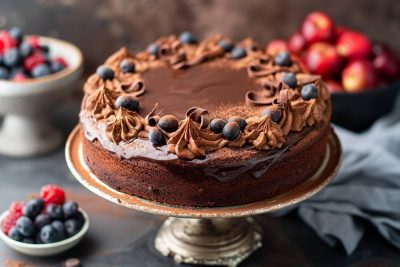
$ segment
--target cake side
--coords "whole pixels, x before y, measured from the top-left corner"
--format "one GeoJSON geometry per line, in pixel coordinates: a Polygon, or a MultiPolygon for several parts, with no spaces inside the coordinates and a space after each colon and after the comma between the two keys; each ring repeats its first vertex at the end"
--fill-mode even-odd
{"type": "Polygon", "coordinates": [[[331,129],[329,123],[325,122],[308,129],[304,136],[300,137],[298,133],[292,134],[289,139],[291,143],[281,151],[248,153],[242,149],[228,149],[214,153],[229,154],[230,161],[227,161],[225,156],[215,156],[214,160],[193,163],[183,160],[170,160],[160,161],[144,158],[121,159],[115,154],[104,149],[98,141],[91,142],[83,137],[83,150],[85,162],[97,177],[115,190],[166,204],[204,207],[240,205],[276,196],[289,190],[302,183],[312,176],[318,169],[325,155],[326,147],[331,129]],[[226,172],[230,173],[227,180],[226,172]]]}

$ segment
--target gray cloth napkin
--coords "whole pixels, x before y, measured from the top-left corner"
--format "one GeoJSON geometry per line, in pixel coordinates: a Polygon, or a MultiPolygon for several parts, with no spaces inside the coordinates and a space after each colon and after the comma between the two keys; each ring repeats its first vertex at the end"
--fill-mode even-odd
{"type": "MultiPolygon", "coordinates": [[[[315,196],[299,204],[295,207],[298,214],[325,242],[332,246],[341,243],[347,254],[351,254],[356,248],[364,233],[368,224],[372,224],[384,238],[400,250],[400,95],[394,109],[389,115],[378,120],[368,131],[361,133],[354,133],[337,126],[333,127],[341,140],[344,152],[342,165],[338,174],[332,183],[315,196]]],[[[294,208],[275,213],[275,215],[285,215],[294,208]]]]}

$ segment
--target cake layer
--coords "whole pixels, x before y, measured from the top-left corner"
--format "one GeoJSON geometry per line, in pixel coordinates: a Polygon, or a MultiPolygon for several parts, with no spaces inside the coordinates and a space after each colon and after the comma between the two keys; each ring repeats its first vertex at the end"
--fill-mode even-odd
{"type": "Polygon", "coordinates": [[[206,207],[239,205],[261,200],[275,196],[287,191],[302,183],[314,174],[319,167],[324,157],[329,134],[332,129],[326,121],[316,126],[307,128],[301,133],[293,133],[289,135],[286,145],[280,150],[270,151],[258,151],[248,148],[235,149],[225,148],[214,153],[213,157],[204,160],[190,161],[180,159],[172,160],[159,160],[137,157],[129,159],[121,159],[117,155],[106,150],[97,141],[91,142],[84,138],[83,145],[84,160],[95,175],[108,185],[116,190],[150,200],[175,205],[206,207]]]}

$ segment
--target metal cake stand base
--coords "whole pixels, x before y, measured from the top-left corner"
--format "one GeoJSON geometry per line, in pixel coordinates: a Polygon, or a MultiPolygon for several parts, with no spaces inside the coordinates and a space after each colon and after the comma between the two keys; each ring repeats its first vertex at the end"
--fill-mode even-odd
{"type": "Polygon", "coordinates": [[[110,201],[123,206],[141,211],[171,217],[164,222],[155,239],[155,247],[162,255],[171,257],[178,263],[226,266],[233,267],[239,264],[256,250],[262,246],[262,234],[261,229],[250,216],[274,211],[295,204],[308,198],[315,194],[327,185],[337,173],[342,157],[341,146],[336,134],[332,131],[326,151],[326,155],[318,171],[305,182],[292,190],[281,195],[265,200],[238,206],[207,208],[198,208],[183,206],[174,206],[146,200],[142,198],[125,194],[117,191],[106,185],[91,172],[83,159],[81,133],[80,127],[78,125],[69,136],[66,146],[66,157],[67,163],[72,173],[79,182],[94,193],[110,201]]]}
{"type": "Polygon", "coordinates": [[[171,256],[177,264],[183,262],[192,264],[213,265],[235,267],[255,251],[262,246],[261,240],[262,238],[261,229],[251,217],[244,218],[228,219],[198,219],[176,218],[170,218],[166,220],[159,231],[155,240],[155,248],[165,256],[171,256]]]}

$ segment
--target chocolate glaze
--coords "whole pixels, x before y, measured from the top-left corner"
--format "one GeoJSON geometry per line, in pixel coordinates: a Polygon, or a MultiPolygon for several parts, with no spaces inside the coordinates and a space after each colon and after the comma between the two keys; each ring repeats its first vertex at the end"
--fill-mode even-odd
{"type": "Polygon", "coordinates": [[[164,114],[171,114],[176,116],[180,119],[184,119],[185,111],[188,109],[195,106],[204,108],[208,110],[213,110],[220,105],[239,106],[243,107],[245,96],[247,91],[260,89],[262,87],[248,76],[246,68],[240,69],[214,67],[210,67],[209,64],[202,64],[182,70],[176,70],[166,67],[157,68],[143,73],[143,79],[146,86],[146,93],[139,97],[142,108],[141,114],[148,114],[156,101],[158,102],[164,114]]]}

